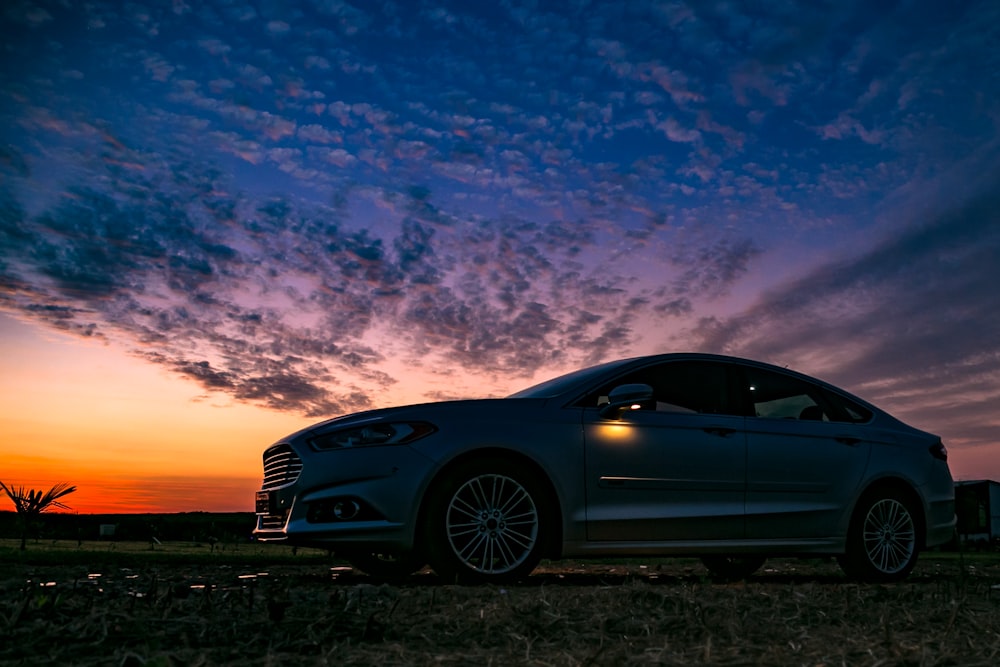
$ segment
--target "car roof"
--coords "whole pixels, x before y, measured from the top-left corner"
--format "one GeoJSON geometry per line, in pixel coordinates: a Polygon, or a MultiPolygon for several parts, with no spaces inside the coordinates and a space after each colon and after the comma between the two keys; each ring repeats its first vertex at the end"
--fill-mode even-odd
{"type": "Polygon", "coordinates": [[[510,397],[526,397],[530,396],[551,398],[576,396],[581,393],[581,383],[586,381],[588,375],[596,379],[605,373],[612,374],[617,370],[622,374],[641,367],[669,361],[689,360],[694,361],[709,361],[750,366],[781,373],[818,385],[847,397],[880,414],[884,411],[843,389],[818,378],[784,367],[751,359],[722,354],[698,352],[674,352],[625,358],[588,367],[556,377],[518,392],[510,397]]]}

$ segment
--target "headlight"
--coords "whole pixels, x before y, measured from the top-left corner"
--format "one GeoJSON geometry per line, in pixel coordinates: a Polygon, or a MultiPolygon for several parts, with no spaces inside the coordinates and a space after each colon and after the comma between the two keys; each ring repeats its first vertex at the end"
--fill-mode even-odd
{"type": "Polygon", "coordinates": [[[399,423],[378,423],[332,431],[313,437],[310,441],[310,445],[316,450],[320,451],[369,446],[406,444],[430,434],[436,430],[433,425],[420,422],[403,422],[399,423]]]}

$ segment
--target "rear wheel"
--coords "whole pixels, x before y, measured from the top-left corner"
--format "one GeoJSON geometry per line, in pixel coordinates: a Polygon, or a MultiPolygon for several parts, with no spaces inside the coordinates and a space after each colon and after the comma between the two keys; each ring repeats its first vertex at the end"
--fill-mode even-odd
{"type": "Polygon", "coordinates": [[[917,520],[909,499],[897,491],[883,490],[864,497],[860,502],[849,530],[845,554],[837,558],[840,565],[849,576],[865,581],[882,582],[902,580],[913,570],[918,557],[917,520]]]}
{"type": "Polygon", "coordinates": [[[740,580],[750,576],[764,564],[767,558],[759,556],[707,556],[700,559],[714,577],[730,581],[740,580]]]}
{"type": "Polygon", "coordinates": [[[443,578],[474,582],[497,582],[510,580],[529,574],[541,559],[549,510],[543,506],[544,487],[537,477],[523,466],[501,458],[489,458],[462,463],[442,479],[429,499],[425,525],[426,549],[431,566],[443,578]]]}

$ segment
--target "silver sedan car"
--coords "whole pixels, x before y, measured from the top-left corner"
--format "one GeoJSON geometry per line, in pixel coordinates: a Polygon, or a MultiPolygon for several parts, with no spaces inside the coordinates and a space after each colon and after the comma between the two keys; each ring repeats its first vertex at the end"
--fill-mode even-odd
{"type": "Polygon", "coordinates": [[[769,556],[836,556],[848,576],[871,581],[901,580],[913,569],[920,550],[949,541],[955,525],[953,484],[942,439],[909,426],[864,401],[819,380],[760,362],[707,354],[668,354],[611,362],[565,375],[501,399],[453,401],[376,410],[330,419],[282,439],[263,453],[264,481],[256,496],[257,540],[329,548],[360,569],[378,576],[405,575],[428,564],[447,580],[492,582],[527,576],[542,559],[697,555],[716,576],[731,578],[750,576],[769,556]]]}

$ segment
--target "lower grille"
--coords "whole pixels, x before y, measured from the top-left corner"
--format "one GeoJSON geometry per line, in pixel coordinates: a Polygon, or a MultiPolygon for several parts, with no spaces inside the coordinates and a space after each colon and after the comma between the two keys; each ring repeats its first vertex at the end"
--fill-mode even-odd
{"type": "Polygon", "coordinates": [[[264,475],[262,489],[267,490],[275,489],[295,482],[298,478],[303,466],[301,460],[288,444],[279,444],[264,451],[263,462],[264,475]]]}
{"type": "Polygon", "coordinates": [[[284,528],[288,517],[288,512],[287,510],[275,515],[264,515],[259,517],[259,530],[280,530],[284,528]]]}

